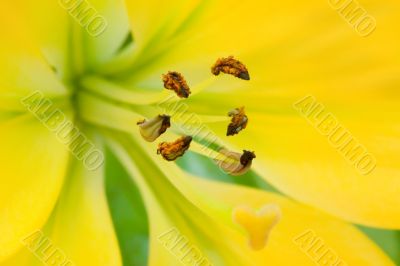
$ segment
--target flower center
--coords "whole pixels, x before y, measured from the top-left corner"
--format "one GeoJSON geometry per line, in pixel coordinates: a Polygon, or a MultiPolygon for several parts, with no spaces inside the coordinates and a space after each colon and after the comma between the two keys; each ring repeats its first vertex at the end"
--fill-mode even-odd
{"type": "MultiPolygon", "coordinates": [[[[130,133],[139,131],[145,141],[154,142],[163,134],[167,134],[170,127],[174,134],[182,135],[180,139],[175,138],[158,144],[158,148],[154,146],[154,151],[170,162],[175,160],[184,154],[193,144],[194,151],[213,158],[215,163],[224,171],[231,175],[243,175],[251,168],[252,160],[256,157],[253,152],[245,151],[243,153],[231,152],[226,147],[219,145],[210,150],[209,145],[203,145],[198,139],[197,133],[187,134],[182,134],[189,125],[185,122],[180,121],[175,114],[155,114],[157,104],[168,95],[175,97],[173,102],[179,102],[190,96],[191,90],[183,75],[176,71],[169,71],[165,75],[160,74],[160,85],[164,85],[165,90],[158,92],[135,91],[124,88],[117,83],[97,76],[84,76],[75,82],[77,88],[72,95],[72,102],[78,117],[88,123],[130,133]]],[[[219,59],[211,68],[211,74],[217,75],[221,72],[249,81],[249,74],[244,64],[231,57],[219,59]]],[[[227,115],[227,120],[231,119],[231,123],[227,125],[227,136],[234,136],[246,128],[249,120],[243,107],[232,109],[227,115]]]]}

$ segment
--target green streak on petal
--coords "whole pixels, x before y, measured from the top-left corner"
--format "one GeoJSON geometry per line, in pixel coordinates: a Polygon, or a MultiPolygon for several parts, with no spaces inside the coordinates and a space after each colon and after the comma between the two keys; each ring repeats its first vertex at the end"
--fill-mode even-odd
{"type": "Polygon", "coordinates": [[[146,211],[138,189],[128,174],[118,160],[108,149],[106,155],[106,193],[116,233],[118,238],[124,265],[136,266],[147,265],[148,257],[148,247],[149,235],[148,220],[146,211]]]}
{"type": "Polygon", "coordinates": [[[358,228],[362,231],[373,241],[397,264],[395,265],[400,265],[400,230],[387,230],[368,227],[358,225],[358,228]]]}
{"type": "Polygon", "coordinates": [[[123,51],[130,46],[133,45],[134,39],[132,33],[133,32],[128,32],[127,37],[126,35],[125,39],[119,48],[118,47],[117,53],[119,53],[123,51]]]}

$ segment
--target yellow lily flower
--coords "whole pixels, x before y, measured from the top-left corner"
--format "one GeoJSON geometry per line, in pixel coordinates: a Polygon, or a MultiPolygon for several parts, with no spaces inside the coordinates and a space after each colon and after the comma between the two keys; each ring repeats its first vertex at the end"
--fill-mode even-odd
{"type": "MultiPolygon", "coordinates": [[[[399,38],[392,31],[399,19],[400,4],[388,2],[384,10],[378,2],[368,1],[363,4],[380,24],[370,36],[360,38],[327,3],[314,0],[304,3],[288,0],[279,2],[209,0],[139,1],[18,0],[12,3],[2,3],[0,34],[2,38],[0,53],[0,156],[2,184],[0,194],[0,265],[130,265],[123,257],[106,193],[105,172],[108,151],[118,160],[138,187],[149,218],[149,265],[314,265],[395,265],[371,240],[348,222],[386,228],[400,229],[400,200],[396,189],[400,184],[396,156],[399,152],[396,80],[399,70],[399,38]],[[225,146],[236,151],[244,148],[254,150],[257,156],[253,163],[231,171],[241,173],[251,167],[270,183],[298,202],[278,194],[205,180],[189,174],[173,163],[162,159],[152,141],[177,139],[182,131],[195,132],[199,121],[218,136],[225,136],[230,119],[245,105],[246,116],[227,140],[225,146]],[[361,158],[356,162],[340,153],[329,141],[331,123],[321,128],[322,121],[312,113],[320,101],[335,116],[328,121],[343,124],[357,142],[365,146],[376,161],[376,166],[365,174],[361,158]],[[227,75],[213,76],[210,69],[217,59],[231,55],[240,58],[251,74],[236,73],[243,80],[227,75]],[[162,88],[161,75],[170,71],[182,73],[191,88],[190,92],[177,90],[187,99],[169,97],[175,92],[162,88]],[[189,107],[184,110],[173,110],[171,131],[161,109],[170,112],[170,107],[189,107]],[[190,120],[191,114],[197,114],[198,121],[190,120]]],[[[205,155],[217,152],[202,143],[211,136],[194,136],[189,150],[205,155]]]]}

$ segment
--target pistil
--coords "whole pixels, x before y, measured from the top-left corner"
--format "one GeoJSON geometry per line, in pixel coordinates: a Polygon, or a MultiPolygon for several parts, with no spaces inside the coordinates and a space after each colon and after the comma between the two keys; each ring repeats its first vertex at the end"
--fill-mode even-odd
{"type": "Polygon", "coordinates": [[[275,204],[268,204],[261,207],[257,212],[248,206],[244,205],[236,207],[233,211],[233,220],[247,232],[249,246],[254,250],[262,250],[266,246],[267,242],[272,230],[281,219],[281,212],[279,206],[275,204]]]}

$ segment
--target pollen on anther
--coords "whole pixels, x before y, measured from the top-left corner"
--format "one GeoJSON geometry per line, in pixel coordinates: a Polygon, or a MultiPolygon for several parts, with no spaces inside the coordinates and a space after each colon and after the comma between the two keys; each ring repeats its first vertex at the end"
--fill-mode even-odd
{"type": "Polygon", "coordinates": [[[237,60],[232,56],[230,56],[226,58],[219,58],[216,62],[211,68],[212,74],[217,75],[221,72],[232,75],[238,78],[245,80],[250,80],[250,76],[248,71],[245,65],[241,62],[237,60]]]}
{"type": "Polygon", "coordinates": [[[173,90],[179,97],[184,98],[188,98],[191,93],[189,86],[188,86],[186,81],[181,73],[174,71],[169,71],[168,73],[163,75],[162,77],[164,85],[164,89],[165,88],[169,90],[173,90]]]}
{"type": "Polygon", "coordinates": [[[231,117],[232,117],[231,122],[228,126],[226,135],[228,136],[232,136],[239,133],[241,130],[245,129],[248,123],[248,118],[246,114],[245,113],[244,107],[239,107],[241,108],[236,108],[232,110],[227,114],[231,117]]]}
{"type": "Polygon", "coordinates": [[[192,138],[191,136],[182,136],[182,137],[178,139],[173,142],[163,142],[158,145],[157,154],[161,154],[164,159],[168,161],[173,161],[177,159],[178,157],[183,156],[185,152],[189,149],[192,138]]]}

